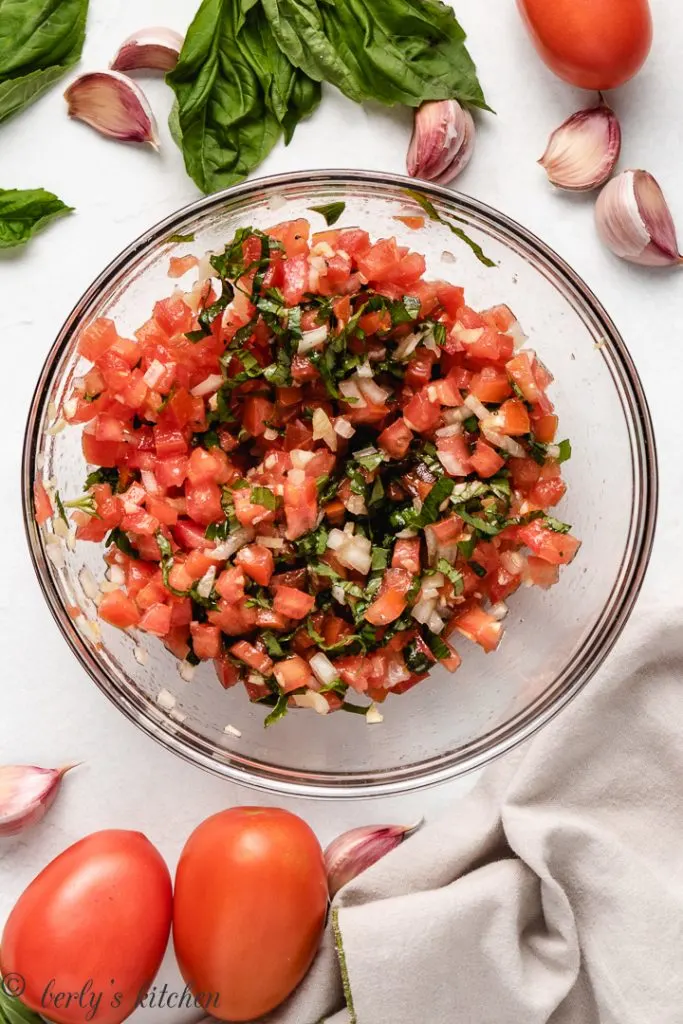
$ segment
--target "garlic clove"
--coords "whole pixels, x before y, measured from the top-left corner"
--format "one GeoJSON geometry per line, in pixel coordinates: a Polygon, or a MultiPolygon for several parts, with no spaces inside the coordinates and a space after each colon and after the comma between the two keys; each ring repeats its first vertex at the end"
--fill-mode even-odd
{"type": "Polygon", "coordinates": [[[26,828],[39,822],[53,802],[58,792],[64,775],[77,765],[70,764],[60,769],[45,769],[33,766],[0,766],[0,837],[12,836],[20,833],[26,828]]]}
{"type": "Polygon", "coordinates": [[[148,143],[158,150],[159,145],[155,118],[144,93],[131,79],[117,71],[104,71],[84,74],[75,80],[64,93],[68,106],[69,116],[82,121],[108,137],[122,141],[148,143]]]}
{"type": "Polygon", "coordinates": [[[110,66],[112,70],[123,72],[140,69],[148,69],[166,71],[172,70],[176,65],[183,43],[183,38],[181,34],[170,29],[162,27],[150,27],[134,33],[123,42],[110,66]]]}
{"type": "Polygon", "coordinates": [[[413,133],[407,157],[407,168],[409,175],[442,184],[447,184],[465,169],[472,156],[475,137],[475,128],[472,115],[455,100],[426,101],[415,111],[413,133]]]}
{"type": "Polygon", "coordinates": [[[602,191],[596,203],[596,223],[599,236],[605,245],[616,255],[633,263],[646,266],[667,266],[680,265],[683,261],[679,250],[675,226],[667,203],[660,187],[652,175],[642,170],[626,170],[611,180],[602,191]]]}
{"type": "Polygon", "coordinates": [[[621,129],[617,117],[608,105],[602,101],[598,106],[575,113],[551,134],[545,153],[538,162],[544,167],[551,183],[560,188],[571,191],[588,191],[598,188],[608,180],[618,160],[621,148],[621,129]]]}
{"type": "Polygon", "coordinates": [[[422,825],[422,821],[410,826],[386,825],[373,825],[356,828],[342,834],[330,843],[324,854],[330,898],[334,897],[341,888],[398,846],[422,825]]]}

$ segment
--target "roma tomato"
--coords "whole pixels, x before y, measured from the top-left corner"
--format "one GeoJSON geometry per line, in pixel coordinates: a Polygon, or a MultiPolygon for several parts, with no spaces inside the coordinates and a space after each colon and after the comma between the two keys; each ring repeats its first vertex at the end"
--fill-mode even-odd
{"type": "Polygon", "coordinates": [[[556,75],[574,85],[585,89],[600,90],[615,88],[625,83],[638,72],[648,56],[652,41],[652,21],[648,0],[543,0],[517,0],[519,9],[541,58],[556,75]]]}
{"type": "Polygon", "coordinates": [[[17,901],[4,928],[0,956],[1,975],[20,974],[27,982],[21,1001],[57,1024],[76,1024],[96,1019],[99,1024],[118,1024],[133,1012],[139,995],[147,990],[158,970],[166,948],[172,917],[172,892],[169,872],[157,849],[140,832],[109,830],[92,834],[65,850],[35,878],[17,901]]]}
{"type": "Polygon", "coordinates": [[[191,835],[182,852],[176,873],[173,924],[174,947],[182,975],[194,992],[211,992],[218,998],[211,1015],[235,1022],[252,1021],[273,1010],[297,987],[311,965],[321,937],[326,914],[328,893],[322,850],[310,827],[294,814],[276,808],[246,807],[225,810],[204,821],[191,835]]]}

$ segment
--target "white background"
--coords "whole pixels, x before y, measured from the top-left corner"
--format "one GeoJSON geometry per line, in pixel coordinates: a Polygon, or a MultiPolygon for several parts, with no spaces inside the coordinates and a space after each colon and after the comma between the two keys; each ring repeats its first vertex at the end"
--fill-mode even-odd
{"type": "MultiPolygon", "coordinates": [[[[208,814],[235,803],[269,802],[268,798],[204,774],[161,748],[134,728],[96,689],[64,644],[43,601],[29,561],[21,518],[20,461],[24,424],[39,369],[64,318],[84,289],[108,261],[145,229],[198,196],[165,126],[172,95],[160,79],[142,81],[161,125],[162,152],[107,141],[82,124],[68,121],[62,92],[68,78],[34,106],[0,128],[0,188],[46,187],[77,209],[36,238],[25,251],[0,255],[0,338],[3,372],[0,457],[0,531],[4,551],[0,580],[0,633],[3,673],[0,713],[0,763],[60,764],[75,759],[86,763],[68,779],[60,800],[41,827],[0,845],[0,925],[25,884],[58,852],[90,831],[110,827],[140,829],[161,849],[172,869],[189,831],[208,814]]],[[[537,162],[550,130],[592,98],[556,80],[538,61],[523,31],[512,0],[456,0],[489,103],[498,113],[479,117],[476,155],[457,186],[517,219],[554,247],[587,280],[616,320],[634,356],[651,403],[659,444],[662,484],[659,532],[641,603],[664,600],[680,590],[682,467],[681,427],[683,280],[680,271],[646,271],[620,263],[598,245],[593,224],[593,198],[553,192],[537,162]]],[[[683,228],[683,142],[681,120],[683,29],[678,3],[654,0],[656,39],[650,62],[637,80],[610,97],[625,130],[621,167],[642,167],[656,174],[683,228]]],[[[299,127],[289,149],[279,145],[260,169],[264,174],[309,168],[344,167],[403,172],[411,122],[411,112],[359,107],[327,88],[315,117],[299,127]]],[[[133,3],[93,0],[81,70],[105,68],[119,42],[134,29],[160,23],[183,31],[194,13],[197,0],[137,0],[133,3]]],[[[324,842],[351,825],[380,820],[408,821],[446,805],[468,782],[401,799],[343,804],[279,801],[306,816],[324,842]]],[[[168,956],[160,980],[176,978],[173,960],[168,956]]],[[[607,432],[593,443],[610,446],[607,432]]],[[[156,1019],[171,1020],[173,1015],[164,1010],[156,1019]]]]}

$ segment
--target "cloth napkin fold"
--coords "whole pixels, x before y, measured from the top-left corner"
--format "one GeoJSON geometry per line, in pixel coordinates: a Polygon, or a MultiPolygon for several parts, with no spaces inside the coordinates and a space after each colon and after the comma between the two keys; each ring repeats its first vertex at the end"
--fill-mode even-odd
{"type": "Polygon", "coordinates": [[[475,789],[338,894],[321,950],[307,979],[285,1006],[268,1019],[273,1024],[553,1024],[682,1024],[683,1014],[683,609],[662,609],[637,613],[605,667],[558,718],[528,743],[487,770],[475,789]]]}

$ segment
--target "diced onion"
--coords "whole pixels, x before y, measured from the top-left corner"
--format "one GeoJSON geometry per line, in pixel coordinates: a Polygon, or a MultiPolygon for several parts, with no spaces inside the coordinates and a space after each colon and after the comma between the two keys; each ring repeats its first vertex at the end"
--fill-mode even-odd
{"type": "Polygon", "coordinates": [[[386,688],[391,687],[410,678],[411,673],[405,664],[401,659],[391,660],[388,662],[385,682],[386,688]]]}
{"type": "Polygon", "coordinates": [[[124,569],[120,566],[116,565],[111,565],[108,571],[108,577],[110,581],[116,584],[121,585],[125,583],[126,577],[124,569]]]}
{"type": "Polygon", "coordinates": [[[445,423],[449,425],[457,423],[461,423],[471,415],[469,408],[463,405],[464,406],[449,408],[444,408],[442,411],[442,416],[445,423]]]}
{"type": "Polygon", "coordinates": [[[347,399],[351,399],[353,408],[365,408],[367,404],[358,387],[353,378],[339,382],[339,390],[347,399]]]}
{"type": "Polygon", "coordinates": [[[150,365],[143,377],[144,382],[149,388],[153,389],[165,371],[164,365],[159,360],[154,360],[150,365]]]}
{"type": "Polygon", "coordinates": [[[280,537],[260,536],[258,538],[258,543],[263,546],[274,550],[278,550],[284,547],[284,539],[280,537]]]}
{"type": "Polygon", "coordinates": [[[423,338],[423,342],[426,348],[431,351],[439,355],[440,351],[439,347],[436,341],[432,330],[430,328],[425,334],[423,338]]]}
{"type": "Polygon", "coordinates": [[[184,681],[189,682],[193,679],[195,672],[195,667],[188,662],[184,660],[179,665],[178,670],[181,677],[184,681]]]}
{"type": "Polygon", "coordinates": [[[146,649],[139,645],[136,645],[133,650],[133,654],[136,661],[142,666],[148,663],[149,655],[146,649]]]}
{"type": "Polygon", "coordinates": [[[337,449],[337,436],[331,421],[324,409],[317,407],[314,411],[312,419],[313,439],[318,440],[322,439],[334,453],[337,449]]]}
{"type": "Polygon", "coordinates": [[[357,495],[352,493],[344,502],[345,506],[350,513],[354,515],[367,515],[367,507],[364,499],[362,495],[357,495]]]}
{"type": "Polygon", "coordinates": [[[187,718],[186,714],[174,708],[169,713],[170,718],[179,724],[182,724],[187,718]]]}
{"type": "Polygon", "coordinates": [[[272,441],[276,440],[278,436],[278,431],[269,427],[264,430],[263,436],[266,441],[272,441]]]}
{"type": "Polygon", "coordinates": [[[373,378],[373,372],[372,368],[370,364],[367,359],[357,367],[356,373],[358,377],[365,378],[373,378]]]}
{"type": "Polygon", "coordinates": [[[490,613],[498,622],[505,618],[508,613],[508,608],[504,601],[499,601],[492,605],[489,610],[490,613]]]}
{"type": "Polygon", "coordinates": [[[437,450],[437,455],[442,465],[451,476],[467,476],[470,470],[464,466],[454,453],[437,450]]]}
{"type": "Polygon", "coordinates": [[[553,444],[549,444],[547,447],[547,454],[549,458],[557,459],[560,455],[560,446],[553,444]]]}
{"type": "Polygon", "coordinates": [[[358,386],[364,398],[373,404],[378,405],[383,404],[388,396],[388,392],[377,384],[373,378],[360,377],[358,380],[358,386]]]}
{"type": "Polygon", "coordinates": [[[360,535],[358,536],[346,537],[345,543],[338,548],[335,553],[339,563],[364,575],[370,571],[372,558],[371,553],[371,542],[366,538],[360,535]]]}
{"type": "Polygon", "coordinates": [[[487,440],[496,446],[506,451],[514,457],[520,458],[524,458],[526,454],[524,448],[512,438],[492,430],[483,428],[482,431],[487,440]]]}
{"type": "Polygon", "coordinates": [[[78,409],[78,398],[71,398],[63,403],[63,411],[64,417],[68,420],[72,419],[75,415],[78,409]]]}
{"type": "Polygon", "coordinates": [[[197,585],[197,592],[199,596],[205,599],[209,598],[211,594],[216,576],[216,566],[210,566],[197,585]]]}
{"type": "Polygon", "coordinates": [[[69,525],[58,515],[53,518],[53,528],[54,534],[63,540],[66,540],[69,534],[69,525]]]}
{"type": "Polygon", "coordinates": [[[465,405],[476,415],[478,419],[482,420],[490,417],[490,412],[482,402],[477,397],[470,393],[464,400],[465,405]]]}
{"type": "Polygon", "coordinates": [[[309,667],[319,681],[323,686],[328,685],[334,681],[338,676],[337,670],[330,660],[323,652],[319,652],[312,657],[309,662],[309,667]]]}
{"type": "Polygon", "coordinates": [[[324,325],[313,330],[304,332],[298,344],[298,353],[304,354],[324,343],[328,336],[328,327],[324,325]]]}
{"type": "Polygon", "coordinates": [[[64,568],[65,564],[64,554],[61,545],[47,545],[46,552],[47,556],[54,566],[55,568],[60,569],[64,568]]]}
{"type": "Polygon", "coordinates": [[[177,702],[175,696],[163,687],[159,692],[156,698],[156,703],[164,710],[169,711],[173,709],[177,702]]]}
{"type": "Polygon", "coordinates": [[[337,434],[342,437],[348,439],[355,434],[355,429],[351,423],[344,417],[340,416],[335,419],[334,424],[334,429],[337,434]]]}
{"type": "Polygon", "coordinates": [[[513,575],[520,575],[523,571],[526,561],[525,557],[519,552],[515,551],[504,551],[500,553],[500,561],[506,571],[513,575]]]}
{"type": "Polygon", "coordinates": [[[224,732],[237,738],[240,738],[242,735],[241,731],[232,725],[229,724],[224,727],[224,732]]]}
{"type": "Polygon", "coordinates": [[[372,704],[366,713],[365,718],[367,724],[381,724],[384,719],[376,704],[372,704]]]}
{"type": "Polygon", "coordinates": [[[355,532],[355,524],[352,522],[346,522],[343,529],[344,533],[352,536],[355,532]]]}
{"type": "Polygon", "coordinates": [[[474,344],[484,335],[484,327],[466,329],[459,321],[453,327],[451,333],[459,340],[465,344],[474,344]]]}
{"type": "Polygon", "coordinates": [[[336,552],[338,550],[348,541],[348,536],[343,531],[336,529],[331,530],[328,536],[327,547],[331,550],[336,552]]]}
{"type": "Polygon", "coordinates": [[[204,550],[205,555],[215,561],[223,561],[228,559],[244,546],[252,541],[254,537],[254,531],[244,527],[237,530],[224,542],[211,549],[204,550]]]}
{"type": "Polygon", "coordinates": [[[435,437],[448,437],[455,436],[462,433],[462,428],[461,423],[457,422],[457,423],[450,424],[435,431],[435,437]]]}
{"type": "Polygon", "coordinates": [[[292,464],[293,470],[289,472],[289,480],[298,487],[304,482],[305,476],[304,472],[306,465],[314,458],[315,452],[299,449],[294,449],[289,452],[292,464]]]}
{"type": "Polygon", "coordinates": [[[197,267],[198,275],[198,281],[203,282],[214,277],[218,277],[218,273],[212,265],[210,261],[212,256],[216,254],[211,251],[207,251],[200,259],[197,267]]]}
{"type": "Polygon", "coordinates": [[[418,346],[421,340],[421,334],[414,332],[401,339],[394,353],[394,358],[399,361],[406,361],[418,346]]]}
{"type": "Polygon", "coordinates": [[[154,474],[152,471],[143,469],[141,472],[141,481],[144,488],[149,494],[155,494],[159,492],[159,487],[154,474]]]}
{"type": "Polygon", "coordinates": [[[404,539],[413,538],[418,536],[418,531],[410,528],[405,528],[396,534],[396,539],[404,539]]]}
{"type": "Polygon", "coordinates": [[[342,605],[346,605],[346,595],[344,589],[340,585],[336,584],[332,587],[332,595],[335,601],[342,605]]]}
{"type": "Polygon", "coordinates": [[[335,251],[329,243],[325,241],[320,241],[311,248],[311,256],[319,256],[331,258],[335,255],[335,251]]]}
{"type": "Polygon", "coordinates": [[[411,613],[413,618],[420,623],[425,625],[428,623],[431,616],[435,611],[436,607],[436,598],[432,598],[427,600],[419,601],[416,604],[413,608],[411,613]]]}
{"type": "Polygon", "coordinates": [[[443,630],[445,626],[445,622],[435,610],[430,617],[427,625],[431,632],[439,635],[443,630]]]}
{"type": "Polygon", "coordinates": [[[212,394],[219,390],[223,383],[223,377],[218,374],[211,374],[190,390],[193,396],[203,396],[212,394]]]}
{"type": "Polygon", "coordinates": [[[328,714],[330,710],[330,706],[324,696],[312,690],[308,689],[304,694],[293,694],[294,700],[296,706],[302,708],[311,708],[319,714],[324,715],[328,714]]]}
{"type": "Polygon", "coordinates": [[[94,601],[99,597],[100,591],[98,583],[89,568],[85,567],[80,570],[78,575],[79,581],[84,592],[87,597],[94,601]]]}

